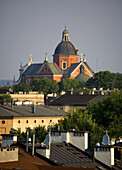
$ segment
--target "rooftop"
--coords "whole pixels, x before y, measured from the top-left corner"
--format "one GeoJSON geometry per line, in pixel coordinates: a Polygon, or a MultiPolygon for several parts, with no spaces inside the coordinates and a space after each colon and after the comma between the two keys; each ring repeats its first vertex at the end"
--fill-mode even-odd
{"type": "Polygon", "coordinates": [[[51,157],[50,159],[60,166],[70,167],[74,167],[91,168],[96,168],[101,166],[101,165],[95,162],[93,162],[91,158],[89,157],[91,156],[86,155],[86,153],[78,149],[72,145],[71,144],[67,144],[63,142],[64,143],[55,143],[51,144],[51,157]]]}
{"type": "Polygon", "coordinates": [[[65,94],[63,95],[62,95],[59,97],[55,99],[51,102],[50,101],[50,105],[71,105],[78,106],[87,105],[91,103],[97,102],[97,101],[102,100],[107,97],[104,95],[92,95],[86,94],[82,95],[78,94],[65,94]]]}
{"type": "Polygon", "coordinates": [[[65,114],[67,113],[63,111],[60,111],[53,109],[50,108],[45,106],[36,106],[36,113],[32,113],[32,111],[31,106],[13,106],[11,111],[11,106],[0,106],[0,119],[6,118],[21,117],[50,117],[61,116],[61,117],[65,114]]]}

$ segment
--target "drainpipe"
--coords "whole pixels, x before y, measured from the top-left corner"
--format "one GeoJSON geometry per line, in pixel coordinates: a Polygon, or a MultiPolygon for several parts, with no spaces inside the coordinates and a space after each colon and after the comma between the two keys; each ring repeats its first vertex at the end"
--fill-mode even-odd
{"type": "Polygon", "coordinates": [[[28,152],[28,145],[29,133],[28,129],[26,129],[26,152],[28,152]]]}
{"type": "Polygon", "coordinates": [[[32,151],[32,156],[34,156],[34,152],[35,142],[35,130],[33,133],[33,138],[32,151]]]}

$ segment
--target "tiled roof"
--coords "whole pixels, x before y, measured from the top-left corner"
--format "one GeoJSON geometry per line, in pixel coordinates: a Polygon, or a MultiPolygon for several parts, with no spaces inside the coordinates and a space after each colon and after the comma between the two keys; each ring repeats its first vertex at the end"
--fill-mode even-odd
{"type": "Polygon", "coordinates": [[[50,117],[61,116],[61,117],[65,114],[67,114],[63,111],[61,111],[49,108],[50,107],[40,106],[36,106],[36,113],[32,113],[31,108],[31,106],[13,106],[13,107],[12,111],[10,106],[3,106],[5,107],[0,106],[0,119],[6,118],[19,117],[50,117]]]}
{"type": "Polygon", "coordinates": [[[80,63],[75,63],[71,65],[68,69],[64,71],[64,74],[70,74],[75,70],[73,69],[77,69],[76,68],[79,64],[80,63]]]}
{"type": "Polygon", "coordinates": [[[58,75],[63,74],[63,70],[55,63],[48,63],[48,65],[53,73],[54,74],[58,75]]]}
{"type": "Polygon", "coordinates": [[[87,62],[84,62],[84,63],[93,74],[94,74],[93,70],[91,69],[87,62]]]}
{"type": "Polygon", "coordinates": [[[37,74],[37,71],[41,68],[42,64],[40,63],[36,64],[32,64],[27,68],[23,74],[24,75],[33,75],[37,74]]]}
{"type": "Polygon", "coordinates": [[[97,163],[92,161],[88,155],[84,152],[78,149],[72,145],[71,144],[61,143],[52,143],[51,146],[51,154],[50,158],[52,162],[53,161],[60,166],[71,167],[78,167],[91,168],[95,168],[101,166],[101,165],[97,163]]]}
{"type": "Polygon", "coordinates": [[[12,162],[10,162],[0,163],[0,169],[24,169],[28,170],[32,169],[34,170],[38,170],[40,169],[44,170],[45,170],[47,166],[48,168],[49,166],[52,167],[51,164],[46,161],[43,161],[45,160],[39,158],[36,156],[33,157],[29,154],[24,151],[24,149],[20,148],[19,149],[19,153],[18,151],[19,157],[18,161],[12,162]],[[44,165],[45,167],[44,169],[43,168],[44,165]]]}
{"type": "Polygon", "coordinates": [[[69,94],[65,94],[55,99],[51,102],[50,101],[50,105],[76,105],[76,106],[80,105],[78,106],[83,105],[88,105],[89,103],[93,103],[99,101],[97,100],[102,100],[107,96],[103,95],[105,96],[101,95],[92,95],[86,94],[82,95],[78,94],[71,94],[73,95],[69,94]]]}

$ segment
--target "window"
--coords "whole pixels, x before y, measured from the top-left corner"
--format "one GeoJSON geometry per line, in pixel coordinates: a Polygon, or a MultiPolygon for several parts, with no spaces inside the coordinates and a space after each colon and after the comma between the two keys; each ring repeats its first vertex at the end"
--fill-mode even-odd
{"type": "Polygon", "coordinates": [[[26,120],[26,123],[28,123],[28,120],[26,120]]]}
{"type": "Polygon", "coordinates": [[[50,120],[50,124],[52,121],[53,120],[50,120]]]}
{"type": "Polygon", "coordinates": [[[5,121],[2,121],[2,124],[5,124],[5,121]]]}
{"type": "Polygon", "coordinates": [[[47,68],[45,66],[44,70],[47,71],[47,68]]]}
{"type": "Polygon", "coordinates": [[[42,120],[42,123],[44,123],[44,120],[42,120]]]}
{"type": "Polygon", "coordinates": [[[63,62],[63,69],[66,69],[66,62],[63,62]]]}
{"type": "Polygon", "coordinates": [[[59,119],[58,122],[60,121],[59,119]]]}
{"type": "Polygon", "coordinates": [[[20,123],[20,120],[18,120],[18,123],[20,123]]]}
{"type": "Polygon", "coordinates": [[[9,151],[9,148],[7,148],[7,151],[9,151]]]}
{"type": "Polygon", "coordinates": [[[36,120],[34,120],[34,123],[36,123],[36,120]]]}

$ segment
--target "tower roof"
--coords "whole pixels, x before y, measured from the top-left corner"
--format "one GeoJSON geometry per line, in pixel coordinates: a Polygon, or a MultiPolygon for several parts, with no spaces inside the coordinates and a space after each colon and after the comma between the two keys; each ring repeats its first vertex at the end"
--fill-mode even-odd
{"type": "Polygon", "coordinates": [[[64,41],[60,42],[57,46],[55,50],[54,55],[62,55],[67,56],[68,54],[68,56],[72,55],[76,55],[76,50],[72,43],[68,41],[64,41]]]}
{"type": "Polygon", "coordinates": [[[65,29],[62,34],[62,40],[57,46],[55,50],[54,55],[63,55],[64,56],[77,55],[76,52],[76,50],[74,46],[70,41],[69,37],[69,33],[66,28],[66,27],[65,25],[65,29]]]}

